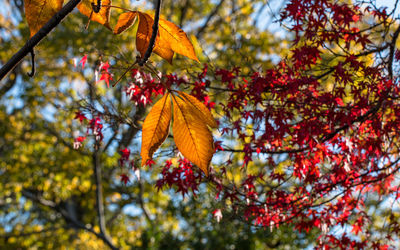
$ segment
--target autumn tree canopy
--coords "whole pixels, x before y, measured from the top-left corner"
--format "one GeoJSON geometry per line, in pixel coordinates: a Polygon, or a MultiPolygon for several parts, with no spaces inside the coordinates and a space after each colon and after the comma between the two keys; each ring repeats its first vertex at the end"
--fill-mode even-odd
{"type": "Polygon", "coordinates": [[[6,6],[11,14],[0,12],[0,76],[4,77],[0,86],[0,139],[1,241],[4,246],[56,248],[63,246],[119,249],[138,248],[253,248],[322,248],[389,249],[398,247],[399,218],[398,191],[400,116],[398,74],[400,55],[397,46],[400,31],[398,1],[386,8],[369,1],[292,0],[288,1],[159,1],[149,2],[72,0],[65,4],[62,0],[43,1],[37,0],[9,1],[6,6]]]}

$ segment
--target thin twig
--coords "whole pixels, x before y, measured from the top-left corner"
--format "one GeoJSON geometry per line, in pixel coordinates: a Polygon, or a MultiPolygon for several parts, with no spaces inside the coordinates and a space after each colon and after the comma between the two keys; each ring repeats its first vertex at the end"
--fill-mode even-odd
{"type": "Polygon", "coordinates": [[[129,9],[118,6],[112,5],[101,5],[101,7],[106,7],[119,9],[129,12],[136,12],[133,10],[129,9]]]}
{"type": "Polygon", "coordinates": [[[30,53],[31,55],[31,72],[30,72],[26,74],[30,77],[33,77],[35,74],[35,56],[34,49],[33,47],[30,53]]]}
{"type": "Polygon", "coordinates": [[[112,86],[113,87],[115,87],[120,81],[129,71],[133,69],[133,68],[136,64],[138,61],[136,60],[132,65],[128,67],[128,68],[119,78],[112,86]]]}

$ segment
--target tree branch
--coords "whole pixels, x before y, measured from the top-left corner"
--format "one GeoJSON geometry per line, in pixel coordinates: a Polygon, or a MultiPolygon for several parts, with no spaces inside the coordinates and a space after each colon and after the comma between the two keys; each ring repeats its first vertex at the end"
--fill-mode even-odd
{"type": "Polygon", "coordinates": [[[221,0],[219,3],[209,15],[206,20],[202,27],[197,31],[196,36],[198,38],[200,37],[205,30],[207,28],[208,24],[211,20],[218,12],[225,0],[221,0]]]}
{"type": "Polygon", "coordinates": [[[152,28],[152,35],[149,42],[149,45],[143,57],[139,62],[139,66],[143,66],[147,61],[151,54],[155,44],[156,39],[158,32],[158,28],[159,20],[161,5],[162,0],[157,0],[156,5],[156,10],[154,18],[154,22],[152,28]]]}
{"type": "Polygon", "coordinates": [[[17,65],[18,65],[23,58],[29,53],[33,50],[33,48],[57,26],[82,0],[71,0],[44,25],[33,37],[29,39],[21,49],[15,54],[12,57],[8,62],[6,62],[0,70],[0,81],[17,65]]]}
{"type": "Polygon", "coordinates": [[[106,228],[104,210],[103,191],[102,186],[102,182],[101,165],[99,160],[98,149],[96,149],[96,150],[93,154],[93,165],[95,177],[96,197],[96,201],[98,217],[99,223],[100,233],[103,237],[106,244],[112,249],[119,249],[113,245],[111,237],[107,234],[106,228]]]}
{"type": "Polygon", "coordinates": [[[396,42],[400,33],[400,25],[396,30],[393,35],[392,40],[390,44],[390,48],[388,64],[388,68],[389,78],[392,79],[393,79],[393,63],[395,50],[396,46],[396,42]]]}
{"type": "Polygon", "coordinates": [[[23,195],[27,198],[42,205],[50,208],[61,214],[64,218],[64,219],[73,224],[77,228],[85,230],[93,234],[100,239],[105,243],[112,249],[119,249],[113,245],[107,238],[104,234],[100,233],[97,233],[91,226],[87,226],[87,225],[77,220],[73,217],[71,216],[58,204],[53,201],[47,200],[40,196],[41,195],[36,195],[33,193],[27,190],[22,190],[22,195],[23,195]]]}

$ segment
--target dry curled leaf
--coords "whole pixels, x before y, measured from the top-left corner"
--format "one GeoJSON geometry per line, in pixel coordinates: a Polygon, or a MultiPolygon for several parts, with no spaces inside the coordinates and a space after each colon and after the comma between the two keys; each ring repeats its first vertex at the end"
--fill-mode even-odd
{"type": "Polygon", "coordinates": [[[212,134],[203,119],[199,117],[195,107],[184,99],[179,96],[171,95],[173,100],[173,114],[174,118],[173,123],[173,134],[175,143],[182,155],[196,165],[208,176],[210,163],[214,152],[214,146],[212,134]]]}
{"type": "Polygon", "coordinates": [[[90,20],[97,22],[101,24],[107,28],[111,30],[111,28],[109,22],[110,10],[111,0],[104,0],[100,1],[101,5],[102,5],[99,12],[95,13],[93,10],[92,3],[97,5],[98,1],[92,0],[82,0],[82,1],[77,7],[80,12],[90,18],[90,20]]]}
{"type": "Polygon", "coordinates": [[[62,8],[63,2],[65,0],[24,0],[25,12],[26,18],[29,26],[30,32],[31,37],[39,31],[42,26],[55,14],[62,8]]]}
{"type": "Polygon", "coordinates": [[[141,148],[142,166],[146,164],[147,160],[152,158],[152,156],[156,150],[160,147],[168,135],[171,118],[171,102],[169,98],[170,94],[166,94],[164,97],[157,101],[146,118],[143,124],[142,133],[142,144],[141,148]]]}

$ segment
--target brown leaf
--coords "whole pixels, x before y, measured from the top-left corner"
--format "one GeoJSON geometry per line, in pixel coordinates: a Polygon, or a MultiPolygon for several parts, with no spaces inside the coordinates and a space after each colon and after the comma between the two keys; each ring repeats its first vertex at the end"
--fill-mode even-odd
{"type": "MultiPolygon", "coordinates": [[[[196,55],[192,44],[186,35],[185,32],[178,27],[174,24],[164,19],[160,18],[159,23],[159,31],[156,39],[155,46],[153,50],[156,54],[165,59],[172,64],[172,59],[175,52],[197,61],[199,61],[196,55]]],[[[152,28],[154,21],[153,17],[148,14],[139,12],[139,24],[137,33],[136,42],[137,49],[143,57],[147,49],[152,33],[152,28]]]]}
{"type": "Polygon", "coordinates": [[[212,135],[206,124],[197,114],[198,114],[194,107],[179,96],[171,95],[173,100],[173,110],[174,114],[173,129],[173,134],[175,143],[181,153],[189,160],[196,165],[208,176],[210,163],[214,152],[214,144],[212,135]]]}
{"type": "Polygon", "coordinates": [[[55,14],[62,8],[63,2],[65,0],[24,0],[25,12],[26,18],[29,26],[30,32],[31,37],[39,31],[42,26],[55,14]]]}
{"type": "Polygon", "coordinates": [[[114,29],[113,33],[115,34],[119,34],[123,32],[132,26],[135,21],[136,21],[138,14],[137,12],[127,12],[120,15],[117,23],[114,29]]]}
{"type": "Polygon", "coordinates": [[[180,91],[178,91],[179,95],[189,104],[192,105],[193,111],[196,112],[196,115],[203,120],[206,124],[212,128],[217,128],[218,126],[217,122],[216,122],[208,108],[201,102],[195,97],[180,91]]]}
{"type": "MultiPolygon", "coordinates": [[[[97,22],[109,29],[112,30],[109,23],[110,9],[110,7],[106,7],[102,6],[100,9],[99,14],[94,12],[92,7],[92,3],[96,4],[99,2],[95,0],[82,0],[82,1],[77,7],[80,12],[90,18],[90,20],[97,22]]],[[[107,6],[111,5],[111,0],[102,0],[100,5],[107,5],[107,6]]]]}
{"type": "Polygon", "coordinates": [[[168,135],[171,118],[171,102],[169,98],[170,94],[169,93],[165,95],[158,101],[157,101],[146,118],[143,124],[142,133],[142,144],[141,148],[142,166],[146,164],[147,160],[152,158],[152,156],[156,150],[160,147],[168,135]]]}

